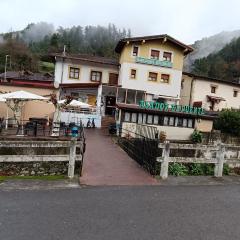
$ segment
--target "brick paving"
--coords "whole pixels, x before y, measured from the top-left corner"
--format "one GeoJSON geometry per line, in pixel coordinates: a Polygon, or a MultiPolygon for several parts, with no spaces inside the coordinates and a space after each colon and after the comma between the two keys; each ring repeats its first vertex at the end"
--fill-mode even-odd
{"type": "Polygon", "coordinates": [[[143,169],[122,150],[118,145],[114,143],[113,139],[101,130],[97,129],[86,129],[86,150],[84,158],[83,171],[82,177],[80,179],[80,183],[84,185],[98,186],[105,185],[157,185],[159,182],[143,169]]]}

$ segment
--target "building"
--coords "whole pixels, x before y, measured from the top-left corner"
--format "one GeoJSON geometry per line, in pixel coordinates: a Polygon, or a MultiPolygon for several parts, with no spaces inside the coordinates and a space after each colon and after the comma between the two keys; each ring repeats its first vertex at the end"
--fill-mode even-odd
{"type": "MultiPolygon", "coordinates": [[[[21,90],[33,93],[39,95],[43,96],[48,97],[52,94],[58,94],[58,89],[54,88],[54,80],[53,75],[48,73],[44,74],[40,73],[34,73],[27,71],[11,71],[4,73],[0,74],[0,93],[7,93],[21,90]]],[[[33,117],[38,118],[43,118],[52,119],[54,114],[55,109],[53,105],[49,103],[40,101],[32,101],[26,103],[23,108],[22,112],[23,120],[28,120],[33,117]]],[[[0,101],[0,118],[6,118],[6,117],[10,118],[14,117],[12,111],[8,108],[6,104],[0,101]]]]}
{"type": "Polygon", "coordinates": [[[117,123],[124,128],[131,128],[135,125],[140,124],[156,127],[158,131],[165,131],[168,139],[188,139],[195,128],[202,131],[211,131],[212,127],[212,116],[208,116],[203,112],[201,107],[192,108],[188,106],[181,106],[179,109],[174,106],[179,106],[181,90],[183,61],[185,56],[193,50],[192,48],[167,35],[157,35],[155,36],[149,36],[123,39],[119,41],[115,49],[119,56],[119,60],[110,59],[99,57],[84,55],[74,55],[65,53],[52,55],[52,59],[55,63],[55,85],[59,85],[60,89],[60,98],[70,95],[79,100],[96,106],[97,112],[89,115],[85,113],[78,115],[77,118],[84,119],[85,123],[87,119],[94,118],[97,122],[97,128],[104,124],[104,120],[109,116],[116,116],[117,123]],[[161,108],[161,104],[164,104],[165,108],[161,108]],[[173,107],[178,110],[172,111],[173,107]],[[144,106],[140,103],[144,102],[144,106]]]}
{"type": "Polygon", "coordinates": [[[240,84],[237,82],[231,82],[224,80],[207,77],[197,75],[189,73],[183,72],[182,82],[180,100],[180,104],[185,105],[189,105],[201,107],[208,111],[220,111],[223,109],[240,109],[240,84]]]}
{"type": "Polygon", "coordinates": [[[194,50],[190,47],[167,35],[157,35],[155,36],[149,36],[132,38],[128,38],[120,40],[116,47],[116,52],[120,54],[119,62],[120,66],[119,77],[119,84],[124,88],[142,90],[146,93],[145,99],[149,101],[155,100],[178,103],[180,96],[180,90],[182,74],[183,62],[184,56],[194,50]]]}

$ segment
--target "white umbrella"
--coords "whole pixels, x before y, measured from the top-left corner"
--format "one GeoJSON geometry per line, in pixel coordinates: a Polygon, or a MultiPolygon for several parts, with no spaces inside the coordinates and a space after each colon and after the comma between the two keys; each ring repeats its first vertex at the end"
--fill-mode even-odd
{"type": "Polygon", "coordinates": [[[37,95],[26,91],[21,91],[23,90],[19,91],[18,91],[10,93],[2,94],[0,95],[0,99],[10,100],[14,99],[23,100],[21,101],[34,100],[47,100],[48,98],[37,95]]]}
{"type": "MultiPolygon", "coordinates": [[[[21,115],[21,108],[22,108],[24,103],[31,100],[47,100],[48,98],[43,97],[26,91],[22,91],[23,90],[14,92],[10,93],[2,94],[0,96],[0,101],[6,102],[7,106],[13,110],[14,114],[15,118],[18,111],[21,115]],[[21,105],[19,104],[22,103],[21,105]]],[[[7,122],[6,124],[6,129],[7,127],[7,122]]]]}
{"type": "MultiPolygon", "coordinates": [[[[89,108],[92,106],[88,104],[77,100],[72,100],[67,106],[76,107],[85,108],[89,108]]],[[[61,104],[64,104],[66,100],[61,100],[57,103],[61,104]]]]}

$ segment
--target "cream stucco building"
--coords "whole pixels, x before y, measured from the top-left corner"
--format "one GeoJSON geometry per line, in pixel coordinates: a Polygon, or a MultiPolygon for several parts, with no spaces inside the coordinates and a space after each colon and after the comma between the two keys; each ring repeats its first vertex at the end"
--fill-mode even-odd
{"type": "Polygon", "coordinates": [[[231,82],[223,80],[206,77],[188,73],[183,73],[180,100],[180,104],[185,105],[201,106],[208,111],[220,111],[223,109],[240,109],[240,84],[237,82],[231,82]]]}

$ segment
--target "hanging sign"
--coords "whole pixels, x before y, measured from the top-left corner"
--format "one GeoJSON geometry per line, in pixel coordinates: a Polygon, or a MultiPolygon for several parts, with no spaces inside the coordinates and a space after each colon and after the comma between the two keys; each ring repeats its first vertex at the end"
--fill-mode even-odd
{"type": "Polygon", "coordinates": [[[203,108],[190,106],[186,105],[179,105],[164,103],[155,102],[151,101],[145,101],[141,100],[139,103],[139,107],[146,109],[158,110],[168,112],[174,112],[185,113],[189,114],[202,115],[205,113],[203,108]]]}

